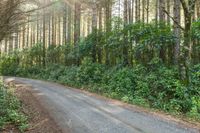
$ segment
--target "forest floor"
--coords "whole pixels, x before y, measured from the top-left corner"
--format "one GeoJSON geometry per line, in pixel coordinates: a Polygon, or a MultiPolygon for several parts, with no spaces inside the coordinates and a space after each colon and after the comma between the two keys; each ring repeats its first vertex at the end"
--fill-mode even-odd
{"type": "MultiPolygon", "coordinates": [[[[47,110],[41,105],[38,99],[38,98],[32,90],[30,86],[26,86],[26,85],[15,82],[9,81],[9,85],[14,86],[15,90],[15,92],[14,92],[17,97],[22,103],[22,111],[27,117],[28,115],[29,128],[24,132],[27,133],[62,133],[61,129],[59,127],[52,118],[49,114],[47,110]]],[[[3,132],[4,133],[18,133],[21,132],[14,127],[16,126],[8,125],[3,132]]]]}
{"type": "Polygon", "coordinates": [[[152,112],[147,109],[144,109],[136,106],[123,103],[119,101],[110,99],[94,94],[84,91],[67,87],[54,83],[37,80],[28,79],[20,78],[6,78],[5,80],[8,82],[14,82],[16,87],[16,93],[18,97],[22,100],[24,107],[24,112],[29,115],[32,119],[30,125],[31,126],[27,132],[28,133],[57,133],[61,132],[68,133],[68,132],[75,133],[100,133],[98,132],[107,133],[161,133],[200,133],[200,123],[191,123],[179,120],[171,116],[156,112],[152,112]]]}

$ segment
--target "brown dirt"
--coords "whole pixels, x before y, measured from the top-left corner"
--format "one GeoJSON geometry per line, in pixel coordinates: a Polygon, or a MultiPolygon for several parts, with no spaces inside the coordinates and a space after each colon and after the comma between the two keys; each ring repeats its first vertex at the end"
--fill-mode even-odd
{"type": "MultiPolygon", "coordinates": [[[[39,103],[38,99],[34,96],[34,92],[32,91],[30,86],[25,86],[21,84],[17,83],[15,83],[15,93],[17,97],[21,100],[22,104],[22,112],[29,117],[29,128],[24,132],[27,133],[62,133],[61,129],[59,127],[51,117],[48,113],[46,109],[39,103]]],[[[10,125],[6,127],[6,129],[2,132],[5,133],[19,133],[19,131],[15,128],[12,126],[10,125]]],[[[10,85],[14,85],[13,83],[9,83],[10,85]]]]}

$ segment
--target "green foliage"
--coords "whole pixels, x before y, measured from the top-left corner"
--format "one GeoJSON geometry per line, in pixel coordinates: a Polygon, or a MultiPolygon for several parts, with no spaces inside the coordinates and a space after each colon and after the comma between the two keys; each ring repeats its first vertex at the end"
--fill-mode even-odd
{"type": "Polygon", "coordinates": [[[15,57],[15,54],[11,54],[13,55],[6,56],[2,56],[0,59],[0,74],[3,75],[16,75],[16,69],[19,65],[19,59],[16,55],[15,57]]]}
{"type": "Polygon", "coordinates": [[[94,63],[92,63],[91,59],[88,59],[84,60],[82,65],[79,68],[77,74],[77,81],[81,84],[86,85],[91,84],[98,83],[100,82],[103,75],[104,75],[105,67],[102,65],[94,63]]]}
{"type": "Polygon", "coordinates": [[[80,82],[79,84],[76,79],[77,77],[77,75],[79,68],[75,66],[71,67],[65,67],[64,72],[63,71],[62,75],[59,76],[58,82],[72,86],[77,86],[75,87],[80,86],[80,82]]]}
{"type": "Polygon", "coordinates": [[[191,33],[192,32],[191,34],[193,39],[197,39],[200,40],[200,19],[196,20],[198,21],[193,22],[192,27],[191,33]]]}
{"type": "MultiPolygon", "coordinates": [[[[134,96],[135,86],[135,75],[132,71],[131,69],[127,68],[123,68],[121,69],[117,69],[113,71],[107,73],[104,78],[103,80],[105,85],[106,85],[105,87],[107,91],[108,94],[112,94],[112,96],[110,97],[124,99],[126,95],[127,96],[130,97],[134,96]]],[[[128,102],[129,102],[128,98],[127,100],[124,100],[128,102]]]]}
{"type": "Polygon", "coordinates": [[[0,84],[0,129],[2,129],[5,125],[9,124],[13,124],[17,126],[19,129],[19,130],[23,132],[24,130],[28,128],[27,119],[27,118],[24,114],[20,113],[20,111],[21,105],[19,100],[10,92],[9,91],[7,87],[5,87],[1,82],[0,84]]]}
{"type": "MultiPolygon", "coordinates": [[[[14,75],[51,80],[72,86],[86,88],[91,91],[98,93],[127,102],[147,107],[150,107],[174,113],[187,115],[196,119],[200,119],[200,69],[200,65],[195,65],[190,68],[190,84],[187,86],[183,84],[179,77],[179,71],[177,66],[173,66],[170,53],[172,50],[175,39],[170,26],[162,23],[158,24],[152,23],[146,24],[137,22],[133,24],[123,25],[122,21],[118,18],[114,18],[112,22],[112,27],[109,31],[105,32],[98,30],[93,30],[93,32],[85,38],[81,39],[80,40],[78,45],[72,45],[68,44],[60,46],[52,45],[45,50],[45,56],[44,58],[42,44],[35,44],[32,48],[23,50],[9,55],[2,55],[0,62],[0,72],[4,75],[14,75]],[[122,67],[124,54],[122,49],[127,46],[129,62],[133,62],[130,66],[122,67]],[[166,58],[165,60],[161,59],[160,54],[161,48],[163,48],[165,53],[166,58]],[[46,61],[46,66],[41,65],[44,60],[46,61]],[[105,57],[108,58],[109,62],[107,65],[105,57]]],[[[192,36],[193,36],[195,40],[199,40],[199,20],[193,24],[192,36]]],[[[199,42],[197,41],[195,43],[196,52],[198,53],[199,42]]]]}

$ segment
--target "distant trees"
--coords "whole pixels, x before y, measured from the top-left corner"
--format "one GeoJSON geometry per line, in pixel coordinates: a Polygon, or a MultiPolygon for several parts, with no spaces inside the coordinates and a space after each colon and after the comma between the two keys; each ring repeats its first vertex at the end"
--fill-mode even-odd
{"type": "MultiPolygon", "coordinates": [[[[21,14],[20,12],[25,12],[19,3],[21,0],[3,0],[0,5],[0,40],[3,40],[1,44],[2,50],[6,53],[14,51],[16,49],[22,49],[28,47],[32,47],[35,45],[42,45],[43,55],[43,65],[45,65],[45,59],[47,55],[46,50],[53,47],[62,47],[64,50],[64,60],[65,64],[71,64],[80,65],[84,58],[91,57],[94,62],[102,63],[111,66],[118,64],[122,64],[124,66],[132,66],[139,62],[144,64],[148,64],[155,57],[160,59],[162,63],[168,65],[168,66],[175,65],[179,68],[180,76],[183,80],[187,80],[189,68],[192,63],[198,63],[199,49],[197,48],[200,44],[197,35],[193,35],[192,27],[194,22],[200,17],[200,4],[199,0],[76,0],[60,1],[43,9],[41,5],[48,5],[53,1],[49,0],[44,1],[40,0],[36,0],[41,4],[37,7],[42,9],[34,12],[30,12],[21,14]],[[180,15],[183,11],[184,16],[180,15]],[[8,17],[10,14],[12,17],[8,17]],[[194,57],[196,57],[194,62],[194,57]]],[[[24,5],[23,7],[32,6],[34,5],[29,3],[28,5],[24,5]]]]}
{"type": "Polygon", "coordinates": [[[13,33],[14,33],[19,30],[19,26],[17,26],[22,24],[24,19],[24,15],[23,11],[21,11],[20,7],[23,1],[21,0],[2,0],[4,1],[0,1],[0,41],[1,41],[7,36],[13,33]]]}

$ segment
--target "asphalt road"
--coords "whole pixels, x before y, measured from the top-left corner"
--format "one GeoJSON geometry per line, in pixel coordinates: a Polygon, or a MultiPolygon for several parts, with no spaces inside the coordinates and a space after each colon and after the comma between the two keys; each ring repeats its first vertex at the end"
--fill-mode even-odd
{"type": "Polygon", "coordinates": [[[6,80],[14,80],[32,87],[33,91],[36,93],[40,100],[39,100],[49,113],[62,129],[64,133],[68,133],[70,128],[70,133],[199,133],[200,131],[196,129],[187,127],[187,126],[181,124],[170,120],[164,119],[158,116],[149,114],[142,111],[141,112],[136,109],[132,108],[131,109],[120,105],[107,99],[94,96],[95,95],[90,95],[77,90],[68,88],[59,84],[35,80],[20,78],[6,78],[6,80]]]}

